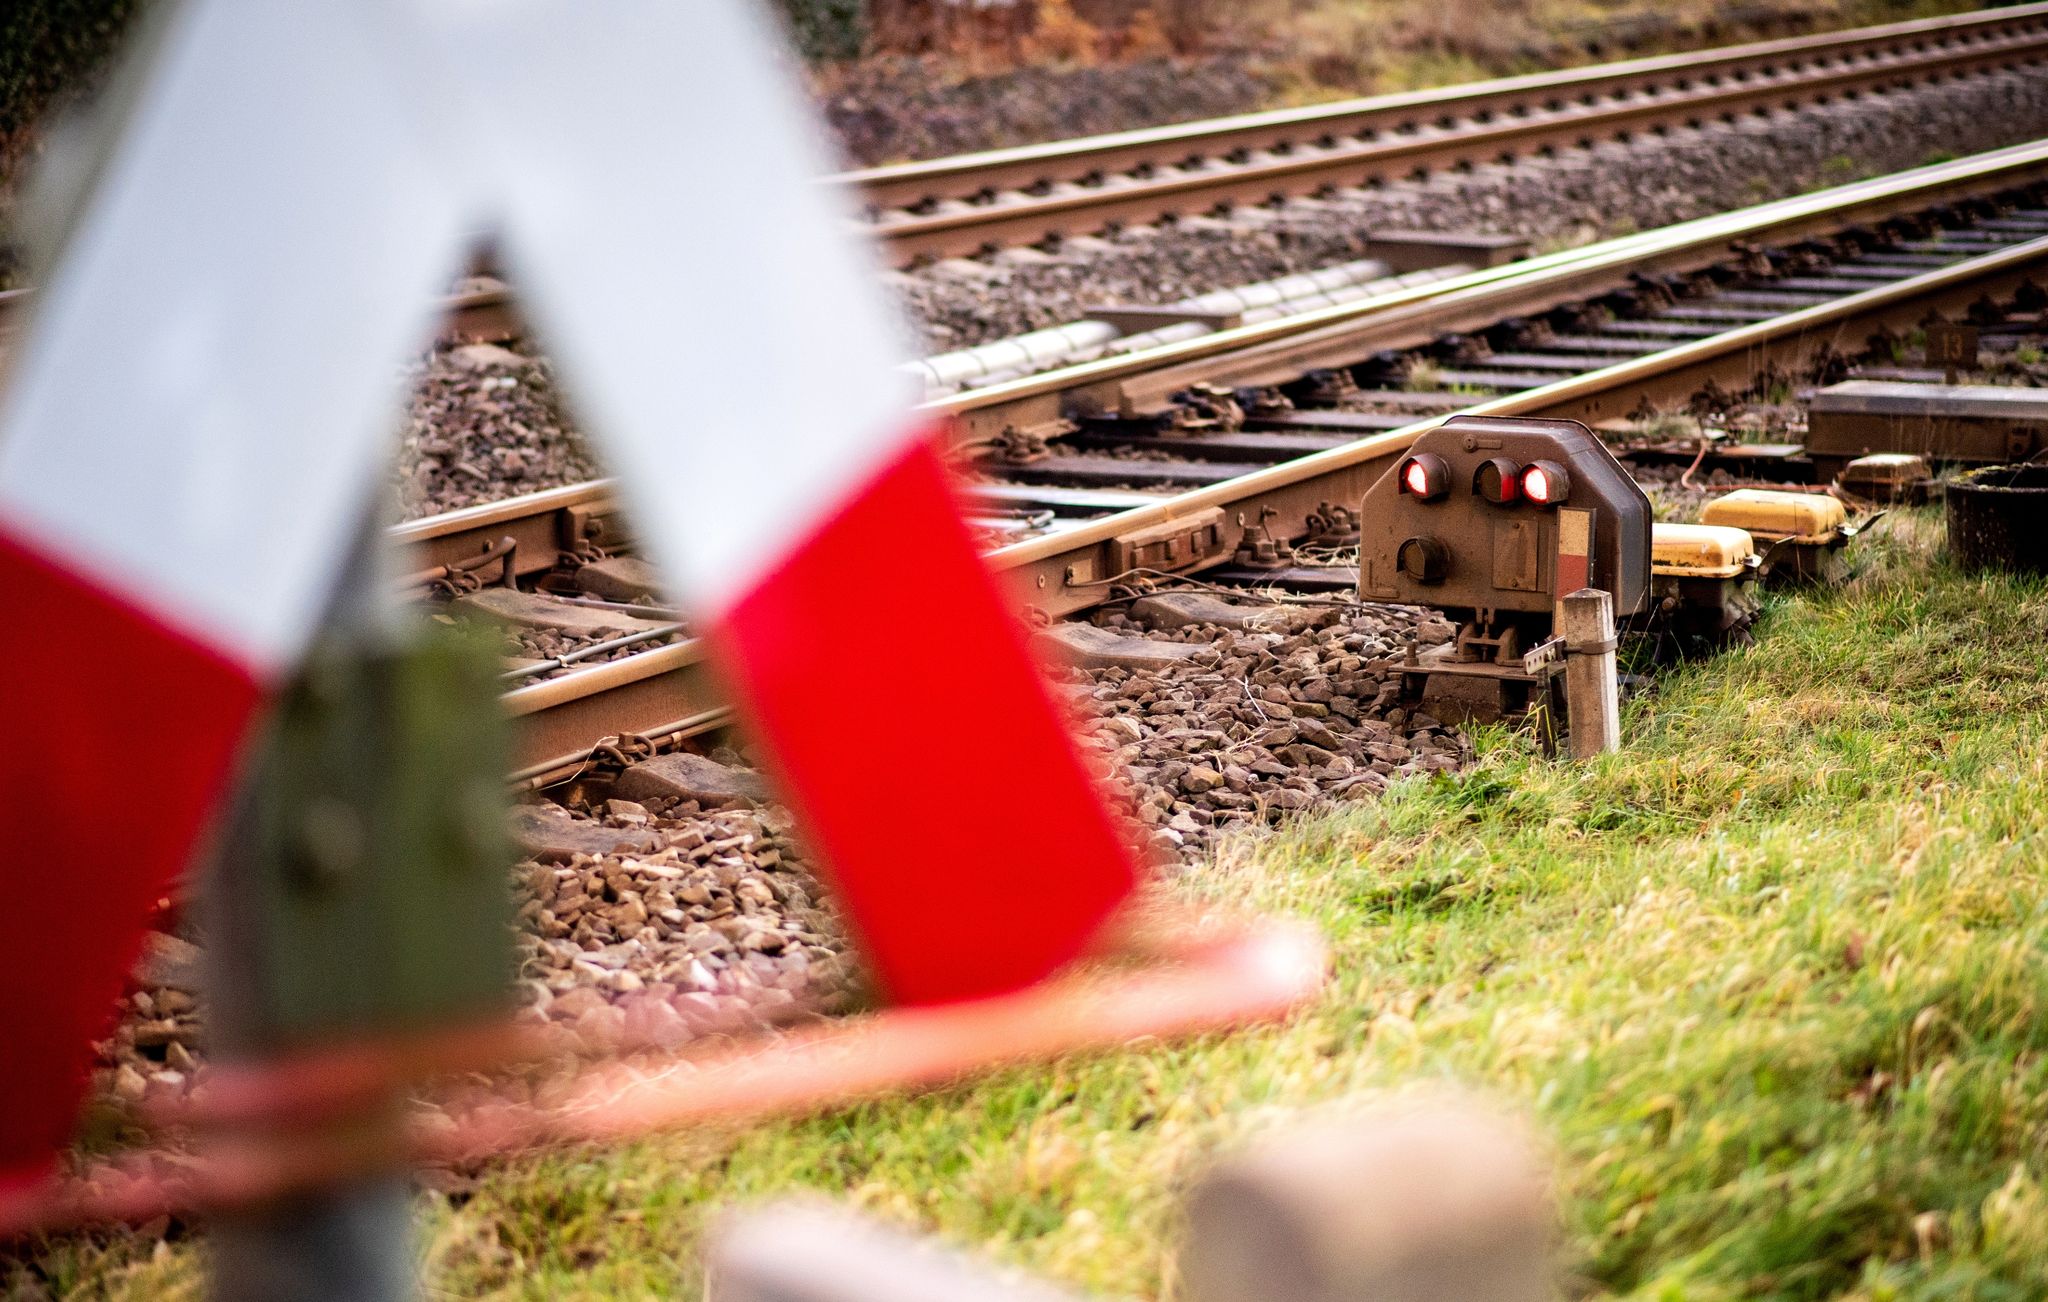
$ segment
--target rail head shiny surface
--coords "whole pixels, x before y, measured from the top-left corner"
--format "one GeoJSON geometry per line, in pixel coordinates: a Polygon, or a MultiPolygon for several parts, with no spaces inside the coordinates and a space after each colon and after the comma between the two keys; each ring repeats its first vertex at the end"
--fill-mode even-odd
{"type": "Polygon", "coordinates": [[[392,539],[401,543],[416,543],[496,526],[566,509],[610,504],[616,495],[616,482],[608,477],[525,494],[422,517],[395,525],[391,530],[392,539]]]}

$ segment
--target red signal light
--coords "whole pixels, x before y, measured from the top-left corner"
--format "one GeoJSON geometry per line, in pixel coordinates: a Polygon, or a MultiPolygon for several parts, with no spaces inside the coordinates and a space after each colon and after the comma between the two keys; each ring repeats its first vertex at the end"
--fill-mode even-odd
{"type": "Polygon", "coordinates": [[[1521,467],[1517,462],[1507,458],[1493,458],[1481,463],[1474,475],[1473,491],[1490,503],[1501,505],[1512,505],[1520,495],[1518,477],[1521,467]]]}
{"type": "Polygon", "coordinates": [[[1400,491],[1411,495],[1424,502],[1436,501],[1449,492],[1449,470],[1442,458],[1430,453],[1415,454],[1402,463],[1397,473],[1400,491]]]}
{"type": "Polygon", "coordinates": [[[1570,493],[1570,477],[1564,467],[1552,461],[1536,461],[1522,470],[1519,480],[1521,493],[1534,505],[1541,507],[1554,506],[1568,498],[1570,493]]]}

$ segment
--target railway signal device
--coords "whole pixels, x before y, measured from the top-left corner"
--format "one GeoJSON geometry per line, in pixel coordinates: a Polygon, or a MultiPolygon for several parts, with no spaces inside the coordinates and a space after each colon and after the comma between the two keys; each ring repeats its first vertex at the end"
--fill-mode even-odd
{"type": "MultiPolygon", "coordinates": [[[[1235,935],[1168,944],[1169,968],[1046,990],[1042,979],[1110,938],[1135,865],[959,515],[930,435],[911,421],[880,292],[815,178],[823,168],[751,5],[635,0],[588,6],[193,0],[168,8],[104,138],[0,400],[0,580],[17,618],[39,629],[0,690],[13,797],[0,811],[0,986],[8,991],[0,1091],[0,1234],[62,1215],[135,1215],[337,1174],[360,1152],[280,1172],[191,1167],[167,1176],[39,1194],[75,1121],[92,1039],[106,1026],[152,907],[171,892],[225,791],[243,745],[300,663],[334,594],[387,458],[399,360],[431,338],[437,295],[488,228],[618,475],[648,548],[726,653],[733,680],[882,991],[909,1013],[649,1083],[592,1081],[570,1110],[405,1137],[403,1152],[469,1154],[547,1138],[595,1138],[951,1075],[984,1062],[1277,1013],[1320,979],[1314,944],[1235,935]],[[133,784],[110,772],[111,737],[148,739],[152,780],[133,784]],[[919,582],[862,582],[879,553],[915,539],[919,582]],[[906,854],[896,812],[910,770],[919,773],[917,851],[906,854]],[[889,717],[947,716],[972,700],[977,728],[899,728],[889,717]],[[948,612],[947,638],[902,636],[935,607],[948,612]],[[988,781],[983,737],[1003,738],[1004,781],[988,781]],[[705,174],[749,187],[705,203],[705,174]]],[[[244,1082],[245,1111],[299,1107],[334,1074],[318,1059],[285,1063],[244,1082]]],[[[444,1044],[430,1052],[344,1054],[349,1072],[381,1079],[463,1059],[444,1044]]]]}
{"type": "Polygon", "coordinates": [[[1650,526],[1648,498],[1603,443],[1582,424],[1567,420],[1458,416],[1418,437],[1405,455],[1365,495],[1361,516],[1359,597],[1366,600],[1426,605],[1445,611],[1459,629],[1450,647],[1407,661],[1411,683],[1439,716],[1491,717],[1527,707],[1562,668],[1562,648],[1552,636],[1559,603],[1567,594],[1590,587],[1610,592],[1617,620],[1643,610],[1650,592],[1650,526]]]}
{"type": "Polygon", "coordinates": [[[1842,500],[1825,493],[1744,488],[1732,491],[1708,503],[1700,513],[1703,524],[1739,528],[1751,535],[1763,551],[1761,566],[1765,578],[1776,581],[1802,581],[1839,582],[1846,574],[1843,551],[1851,537],[1875,521],[1867,519],[1852,527],[1842,500]]]}
{"type": "Polygon", "coordinates": [[[1642,620],[1646,627],[1662,626],[1690,639],[1716,643],[1744,632],[1760,608],[1757,589],[1762,560],[1753,537],[1743,529],[1722,525],[1657,522],[1652,525],[1652,605],[1642,620]]]}

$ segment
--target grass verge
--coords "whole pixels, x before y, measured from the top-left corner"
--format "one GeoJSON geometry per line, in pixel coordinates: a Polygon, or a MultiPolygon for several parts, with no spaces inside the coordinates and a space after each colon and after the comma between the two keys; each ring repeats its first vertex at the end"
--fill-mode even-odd
{"type": "MultiPolygon", "coordinates": [[[[1109,1296],[1172,1296],[1176,1199],[1207,1156],[1301,1107],[1352,1093],[1447,1079],[1474,1085],[1527,1111],[1556,1140],[1574,1293],[1662,1299],[2039,1297],[2048,1248],[2048,953],[2048,748],[2048,592],[2038,583],[1961,576],[1939,562],[1935,521],[1921,513],[1866,546],[1863,574],[1846,590],[1779,601],[1754,646],[1671,672],[1628,713],[1626,752],[1578,767],[1544,761],[1512,732],[1487,733],[1479,766],[1230,850],[1180,888],[1207,899],[1314,918],[1338,955],[1327,997],[1286,1027],[999,1074],[963,1088],[730,1135],[683,1136],[607,1153],[551,1156],[494,1171],[471,1195],[430,1199],[422,1234],[436,1292],[524,1297],[690,1295],[702,1226],[719,1205],[812,1188],[1109,1296]]],[[[194,1247],[120,1237],[59,1245],[42,1256],[47,1288],[125,1297],[197,1295],[194,1247]]]]}

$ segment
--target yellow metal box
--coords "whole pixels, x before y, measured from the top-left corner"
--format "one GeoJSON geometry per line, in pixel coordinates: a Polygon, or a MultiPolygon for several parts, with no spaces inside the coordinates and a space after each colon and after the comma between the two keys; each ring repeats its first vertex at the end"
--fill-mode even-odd
{"type": "Polygon", "coordinates": [[[1744,529],[1757,538],[1773,542],[1788,539],[1796,543],[1822,545],[1838,541],[1848,516],[1841,501],[1825,494],[1763,489],[1738,489],[1709,503],[1701,514],[1702,523],[1744,529]]]}
{"type": "Polygon", "coordinates": [[[1903,502],[1917,503],[1926,500],[1932,485],[1932,474],[1928,462],[1919,455],[1908,453],[1878,453],[1850,460],[1835,480],[1843,490],[1856,496],[1882,503],[1903,502]]]}
{"type": "Polygon", "coordinates": [[[1757,551],[1751,535],[1743,529],[1719,525],[1656,523],[1652,525],[1652,574],[1661,577],[1728,579],[1738,577],[1756,563],[1757,551]]]}

